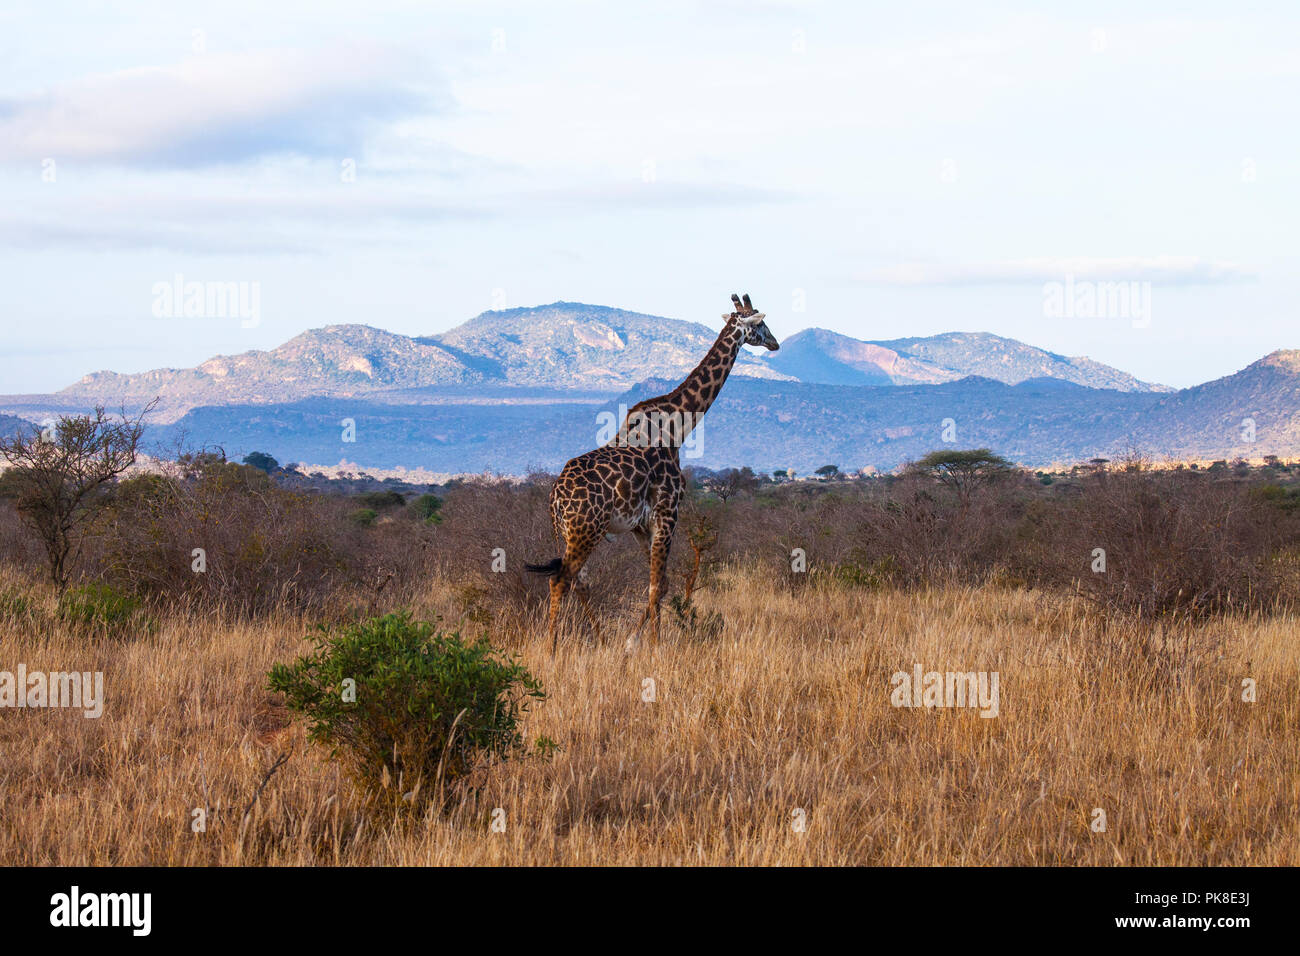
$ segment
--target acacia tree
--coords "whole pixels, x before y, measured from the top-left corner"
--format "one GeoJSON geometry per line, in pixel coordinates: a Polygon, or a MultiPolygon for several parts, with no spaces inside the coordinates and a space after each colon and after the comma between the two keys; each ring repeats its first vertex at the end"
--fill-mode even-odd
{"type": "Polygon", "coordinates": [[[1013,467],[1011,462],[986,448],[967,450],[939,450],[931,452],[911,466],[911,470],[929,475],[955,490],[963,508],[968,504],[974,491],[980,487],[1008,474],[1013,467]]]}
{"type": "Polygon", "coordinates": [[[5,483],[12,492],[18,512],[37,535],[46,553],[49,577],[61,593],[67,588],[71,564],[80,550],[89,521],[106,500],[113,481],[135,463],[144,428],[143,419],[154,407],[153,401],[134,419],[128,418],[124,410],[117,419],[107,416],[103,407],[97,405],[91,415],[60,416],[57,422],[44,429],[27,428],[0,440],[0,457],[9,463],[5,483]]]}
{"type": "Polygon", "coordinates": [[[254,451],[243,458],[242,463],[259,469],[269,474],[269,473],[279,470],[280,466],[276,459],[270,455],[266,453],[258,451],[254,451]]]}
{"type": "Polygon", "coordinates": [[[759,483],[758,478],[750,466],[745,466],[739,469],[729,468],[715,474],[704,481],[704,487],[713,493],[724,503],[739,492],[751,492],[757,489],[759,483]]]}

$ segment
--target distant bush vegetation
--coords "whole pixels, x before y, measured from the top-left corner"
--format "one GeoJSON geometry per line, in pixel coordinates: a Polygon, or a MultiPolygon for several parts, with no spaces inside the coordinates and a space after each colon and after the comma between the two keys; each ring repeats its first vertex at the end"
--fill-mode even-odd
{"type": "Polygon", "coordinates": [[[380,491],[366,492],[357,496],[357,500],[368,509],[379,511],[389,510],[405,506],[405,496],[395,490],[388,489],[380,491]]]}
{"type": "MultiPolygon", "coordinates": [[[[1261,467],[1225,463],[1209,468],[1154,469],[1139,460],[1093,463],[1063,472],[1025,472],[980,449],[930,455],[900,475],[861,479],[826,472],[820,481],[772,480],[744,469],[699,475],[683,504],[670,561],[669,595],[684,595],[674,614],[681,628],[699,636],[721,634],[725,623],[701,618],[684,591],[706,591],[722,563],[743,563],[778,587],[909,588],[989,582],[1082,595],[1108,611],[1154,618],[1268,607],[1300,598],[1300,467],[1275,461],[1261,467]]],[[[139,601],[194,602],[243,614],[310,610],[330,620],[404,607],[436,574],[454,584],[464,620],[505,633],[531,623],[547,600],[547,582],[523,571],[524,561],[547,561],[557,553],[547,502],[552,476],[536,474],[521,482],[462,480],[433,489],[358,488],[352,479],[335,494],[294,486],[294,473],[231,463],[211,455],[190,455],[160,474],[140,475],[114,483],[72,572],[77,583],[98,582],[139,601]]],[[[599,547],[588,565],[594,611],[634,611],[646,595],[647,561],[631,535],[599,547]]],[[[42,553],[7,501],[0,499],[0,559],[39,574],[42,553]]]]}
{"type": "MultiPolygon", "coordinates": [[[[76,571],[82,581],[96,582],[134,600],[200,604],[245,615],[309,609],[344,614],[350,606],[365,609],[377,592],[395,578],[408,583],[426,580],[432,567],[425,559],[429,542],[426,525],[411,516],[384,528],[384,535],[370,534],[377,512],[366,508],[360,517],[353,498],[287,489],[256,465],[231,463],[214,454],[185,456],[162,474],[141,474],[118,481],[97,512],[76,571]]],[[[11,506],[0,502],[0,557],[32,568],[38,554],[25,539],[11,506]]]]}

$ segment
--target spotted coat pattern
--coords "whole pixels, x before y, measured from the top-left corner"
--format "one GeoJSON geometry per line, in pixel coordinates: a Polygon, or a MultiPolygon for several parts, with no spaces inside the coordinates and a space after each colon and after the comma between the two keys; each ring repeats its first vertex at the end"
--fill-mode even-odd
{"type": "Polygon", "coordinates": [[[616,437],[607,444],[568,461],[553,487],[550,502],[554,532],[562,555],[548,565],[528,567],[551,577],[548,632],[554,652],[558,641],[557,622],[563,597],[570,588],[578,596],[597,635],[600,629],[589,608],[583,566],[602,539],[629,532],[635,535],[649,558],[650,581],[647,606],[628,644],[629,651],[638,644],[642,629],[649,623],[652,643],[657,643],[659,632],[659,605],[663,592],[666,568],[684,486],[678,457],[681,445],[719,394],[744,343],[774,350],[779,346],[746,294],[743,301],[732,295],[736,311],[725,316],[726,324],[704,359],[674,391],[635,405],[616,437]],[[665,423],[663,428],[648,431],[640,426],[646,422],[665,423]]]}

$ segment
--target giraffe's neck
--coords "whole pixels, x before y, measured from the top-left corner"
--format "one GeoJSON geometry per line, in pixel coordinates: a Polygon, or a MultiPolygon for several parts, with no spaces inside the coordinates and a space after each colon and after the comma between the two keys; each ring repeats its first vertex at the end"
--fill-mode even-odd
{"type": "Polygon", "coordinates": [[[680,385],[670,393],[638,403],[629,413],[617,440],[630,444],[644,443],[680,447],[716,399],[734,365],[745,336],[745,329],[733,318],[728,321],[705,357],[680,385]]]}

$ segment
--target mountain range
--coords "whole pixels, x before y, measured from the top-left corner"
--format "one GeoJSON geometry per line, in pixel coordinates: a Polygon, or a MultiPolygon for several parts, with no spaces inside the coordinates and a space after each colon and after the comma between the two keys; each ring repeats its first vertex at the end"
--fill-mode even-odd
{"type": "MultiPolygon", "coordinates": [[[[194,407],[230,404],[274,404],[314,397],[363,397],[396,390],[514,388],[617,393],[648,377],[683,378],[707,351],[718,334],[702,324],[583,304],[558,302],[547,306],[485,313],[441,335],[410,337],[363,325],[332,325],[302,333],[275,349],[215,357],[192,369],[161,369],[126,375],[105,371],[92,373],[56,394],[61,402],[86,403],[106,396],[134,407],[160,397],[159,421],[173,420],[194,407]]],[[[733,375],[780,379],[791,378],[747,352],[738,359],[733,375]]]]}
{"type": "Polygon", "coordinates": [[[922,338],[907,338],[883,341],[862,341],[824,329],[813,328],[792,335],[768,361],[771,367],[805,383],[842,385],[888,385],[939,384],[975,375],[1013,385],[1032,379],[1053,379],[1090,387],[1130,391],[1172,391],[1169,387],[1142,382],[1130,375],[1087,358],[1068,358],[1013,340],[986,333],[950,333],[922,338]]]}
{"type": "MultiPolygon", "coordinates": [[[[263,449],[281,460],[330,465],[345,459],[363,467],[519,473],[533,467],[552,468],[597,444],[602,416],[674,387],[702,357],[717,335],[710,326],[600,306],[559,302],[544,306],[488,312],[442,334],[412,337],[362,325],[336,325],[305,332],[274,349],[213,358],[192,369],[161,369],[135,374],[96,371],[53,395],[0,397],[0,413],[37,421],[99,403],[136,409],[158,397],[152,431],[160,441],[222,446],[233,457],[263,449]],[[344,441],[340,422],[355,421],[356,441],[344,441]]],[[[1177,392],[1089,359],[1059,355],[1013,340],[977,331],[867,342],[815,327],[789,336],[776,353],[743,352],[723,393],[700,428],[698,448],[683,456],[684,464],[810,470],[823,464],[888,469],[953,440],[957,447],[988,446],[1023,464],[1040,465],[1111,456],[1131,447],[1158,456],[1212,458],[1300,453],[1300,351],[1277,351],[1232,376],[1177,392]]]]}

